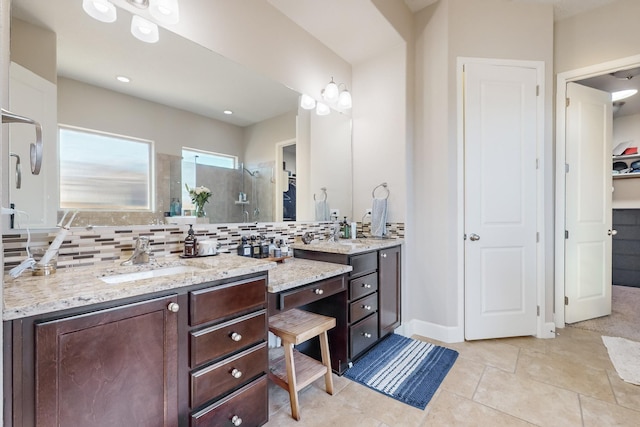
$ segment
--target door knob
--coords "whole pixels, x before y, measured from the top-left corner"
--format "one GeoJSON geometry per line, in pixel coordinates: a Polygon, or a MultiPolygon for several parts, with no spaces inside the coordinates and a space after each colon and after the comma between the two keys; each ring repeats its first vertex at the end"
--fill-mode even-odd
{"type": "Polygon", "coordinates": [[[608,230],[608,235],[613,236],[617,235],[617,230],[608,230]]]}
{"type": "Polygon", "coordinates": [[[168,304],[167,309],[170,311],[175,313],[179,311],[179,304],[172,302],[168,304]]]}
{"type": "Polygon", "coordinates": [[[472,241],[476,241],[480,240],[480,236],[474,233],[470,235],[470,240],[472,241]]]}

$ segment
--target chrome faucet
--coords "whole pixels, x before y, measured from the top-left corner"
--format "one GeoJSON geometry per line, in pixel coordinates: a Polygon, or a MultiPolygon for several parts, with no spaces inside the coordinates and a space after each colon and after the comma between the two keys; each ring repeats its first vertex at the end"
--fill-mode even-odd
{"type": "Polygon", "coordinates": [[[145,236],[141,236],[137,238],[135,247],[133,253],[130,258],[122,262],[121,265],[126,266],[141,264],[145,264],[149,263],[149,259],[151,252],[149,237],[145,236]]]}
{"type": "Polygon", "coordinates": [[[329,233],[327,237],[327,241],[330,242],[338,242],[340,238],[340,228],[339,224],[335,223],[334,223],[332,224],[331,224],[329,233]]]}

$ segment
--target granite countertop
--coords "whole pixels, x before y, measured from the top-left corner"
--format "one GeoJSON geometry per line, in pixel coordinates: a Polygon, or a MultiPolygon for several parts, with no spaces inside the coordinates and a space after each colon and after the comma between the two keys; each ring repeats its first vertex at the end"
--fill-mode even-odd
{"type": "Polygon", "coordinates": [[[352,271],[352,266],[348,265],[338,264],[295,258],[290,258],[269,271],[269,282],[267,290],[271,293],[276,293],[328,278],[340,275],[352,271]]]}
{"type": "Polygon", "coordinates": [[[4,281],[4,293],[3,320],[10,320],[72,308],[157,292],[269,270],[277,266],[275,262],[238,256],[234,254],[222,253],[216,256],[181,259],[177,255],[153,259],[150,264],[130,266],[120,266],[120,260],[111,264],[87,267],[59,269],[56,273],[49,276],[32,276],[29,271],[14,279],[5,274],[4,281]],[[120,283],[108,284],[99,278],[103,277],[179,266],[188,266],[195,267],[193,271],[176,273],[170,275],[132,280],[120,283]]]}
{"type": "Polygon", "coordinates": [[[404,243],[404,239],[396,238],[386,238],[382,239],[370,238],[360,238],[356,239],[341,239],[337,242],[319,241],[314,241],[310,244],[296,243],[288,245],[295,249],[324,252],[351,255],[382,249],[399,245],[404,243]]]}

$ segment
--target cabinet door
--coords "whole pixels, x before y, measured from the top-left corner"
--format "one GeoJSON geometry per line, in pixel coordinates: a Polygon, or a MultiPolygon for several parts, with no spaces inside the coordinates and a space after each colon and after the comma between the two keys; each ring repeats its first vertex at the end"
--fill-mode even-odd
{"type": "Polygon", "coordinates": [[[400,245],[392,248],[381,250],[379,252],[379,262],[378,266],[379,282],[378,286],[379,304],[379,334],[380,338],[392,332],[400,325],[401,321],[401,256],[400,245]]]}
{"type": "Polygon", "coordinates": [[[39,427],[116,426],[159,427],[177,426],[177,314],[168,309],[168,304],[177,303],[177,296],[168,296],[76,316],[36,324],[36,422],[39,427]]]}

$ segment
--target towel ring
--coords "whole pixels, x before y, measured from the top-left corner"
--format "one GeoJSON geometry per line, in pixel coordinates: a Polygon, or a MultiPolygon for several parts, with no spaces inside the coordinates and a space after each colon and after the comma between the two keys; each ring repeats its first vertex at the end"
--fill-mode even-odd
{"type": "MultiPolygon", "coordinates": [[[[324,197],[322,201],[326,201],[327,199],[327,189],[324,187],[322,187],[321,190],[324,197]]],[[[314,201],[316,201],[316,197],[315,192],[313,196],[314,201]]]]}
{"type": "Polygon", "coordinates": [[[386,182],[384,182],[379,185],[375,187],[374,188],[372,192],[372,197],[375,198],[376,198],[375,193],[377,189],[381,187],[385,190],[386,190],[386,196],[382,198],[387,199],[389,198],[390,192],[388,188],[388,186],[386,182]]]}

